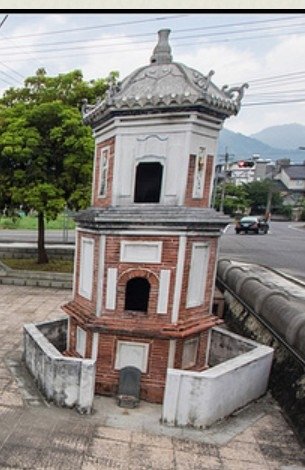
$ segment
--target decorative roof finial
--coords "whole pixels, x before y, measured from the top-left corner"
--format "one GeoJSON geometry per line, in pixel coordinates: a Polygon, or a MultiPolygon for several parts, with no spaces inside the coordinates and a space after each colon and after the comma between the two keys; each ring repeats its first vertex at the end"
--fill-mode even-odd
{"type": "Polygon", "coordinates": [[[151,58],[151,64],[155,64],[159,65],[164,64],[168,64],[172,62],[172,59],[171,48],[168,41],[168,38],[171,31],[170,29],[163,29],[158,31],[158,35],[159,37],[158,42],[154,49],[153,54],[151,58]]]}

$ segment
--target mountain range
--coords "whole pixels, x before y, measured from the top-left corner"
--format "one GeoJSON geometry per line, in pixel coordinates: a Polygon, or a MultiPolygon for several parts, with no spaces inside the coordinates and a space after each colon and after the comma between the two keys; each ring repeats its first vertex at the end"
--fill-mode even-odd
{"type": "Polygon", "coordinates": [[[223,128],[220,132],[218,147],[218,157],[223,156],[227,150],[231,160],[240,159],[249,159],[255,154],[264,159],[269,159],[273,161],[284,158],[290,158],[292,163],[303,163],[305,160],[305,126],[295,123],[269,127],[257,133],[248,136],[223,128]],[[299,147],[304,147],[304,150],[299,149],[299,147]]]}

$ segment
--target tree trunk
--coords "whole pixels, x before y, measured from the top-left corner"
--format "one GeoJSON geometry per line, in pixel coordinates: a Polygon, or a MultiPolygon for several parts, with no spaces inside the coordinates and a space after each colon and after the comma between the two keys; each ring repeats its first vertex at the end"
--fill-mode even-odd
{"type": "Polygon", "coordinates": [[[48,258],[47,253],[45,247],[45,234],[44,217],[44,213],[39,211],[38,216],[38,264],[43,264],[48,263],[48,258]]]}

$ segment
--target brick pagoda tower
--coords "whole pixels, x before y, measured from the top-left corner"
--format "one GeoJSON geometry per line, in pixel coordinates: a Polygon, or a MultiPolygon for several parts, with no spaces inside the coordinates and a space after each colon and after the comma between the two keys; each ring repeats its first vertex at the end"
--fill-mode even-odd
{"type": "Polygon", "coordinates": [[[182,64],[173,62],[168,39],[170,30],[161,30],[149,65],[137,69],[119,84],[111,87],[105,99],[94,106],[84,106],[84,122],[92,126],[96,144],[92,191],[92,206],[77,216],[77,223],[73,299],[62,308],[69,316],[69,341],[67,354],[96,359],[96,394],[116,395],[118,386],[119,370],[127,364],[141,369],[141,398],[153,402],[162,403],[167,367],[200,371],[205,369],[210,329],[220,321],[211,313],[212,309],[218,241],[222,229],[228,222],[226,217],[210,208],[215,156],[219,131],[225,118],[238,112],[245,85],[239,88],[219,89],[211,82],[212,70],[207,76],[182,64]]]}

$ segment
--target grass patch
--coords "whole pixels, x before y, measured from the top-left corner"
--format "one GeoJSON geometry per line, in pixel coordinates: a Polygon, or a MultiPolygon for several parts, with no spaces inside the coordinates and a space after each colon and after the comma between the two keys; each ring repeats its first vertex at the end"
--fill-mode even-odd
{"type": "MultiPolygon", "coordinates": [[[[27,215],[29,216],[15,217],[6,217],[4,216],[0,217],[0,228],[3,229],[36,230],[38,229],[38,221],[37,216],[33,215],[27,215]]],[[[45,221],[45,228],[49,230],[61,230],[65,228],[68,229],[75,229],[75,224],[74,220],[69,217],[65,216],[64,214],[60,214],[55,220],[45,221]]]]}
{"type": "Polygon", "coordinates": [[[73,273],[74,262],[71,260],[49,259],[49,263],[43,264],[38,264],[36,258],[22,258],[18,259],[12,258],[6,258],[1,260],[4,264],[13,269],[35,271],[52,272],[69,273],[73,273]]]}

